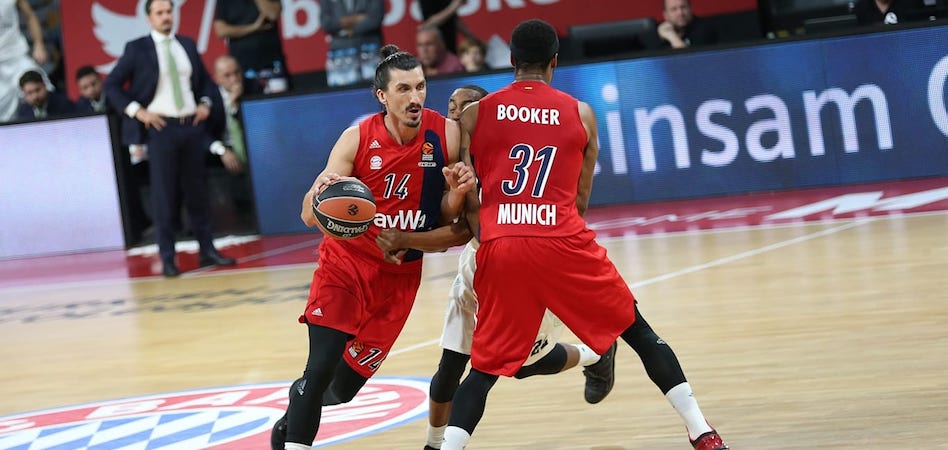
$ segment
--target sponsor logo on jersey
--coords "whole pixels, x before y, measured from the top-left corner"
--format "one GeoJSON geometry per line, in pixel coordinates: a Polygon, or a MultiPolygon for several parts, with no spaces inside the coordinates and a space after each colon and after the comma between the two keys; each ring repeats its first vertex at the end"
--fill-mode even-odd
{"type": "MultiPolygon", "coordinates": [[[[132,398],[33,412],[0,418],[0,449],[93,448],[103,450],[138,448],[143,449],[205,449],[237,450],[269,448],[269,434],[273,423],[283,415],[287,405],[289,382],[273,383],[208,389],[132,398]]],[[[372,434],[422,418],[427,413],[427,379],[379,377],[371,379],[351,402],[323,408],[322,419],[315,446],[323,446],[372,434]]]]}
{"type": "Polygon", "coordinates": [[[425,141],[421,147],[421,160],[418,164],[419,167],[429,168],[430,167],[437,167],[437,164],[434,160],[434,145],[430,142],[425,141]]]}
{"type": "Polygon", "coordinates": [[[427,220],[427,216],[422,210],[400,210],[395,214],[390,214],[376,213],[374,220],[374,224],[381,228],[395,228],[401,230],[415,230],[423,227],[427,220]]]}
{"type": "Polygon", "coordinates": [[[377,149],[381,148],[381,146],[377,139],[373,139],[368,148],[371,149],[377,149]]]}

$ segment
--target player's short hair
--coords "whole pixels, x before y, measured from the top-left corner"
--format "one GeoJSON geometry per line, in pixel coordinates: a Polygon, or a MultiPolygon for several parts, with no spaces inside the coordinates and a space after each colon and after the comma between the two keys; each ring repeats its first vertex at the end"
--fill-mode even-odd
{"type": "Polygon", "coordinates": [[[488,95],[488,91],[483,88],[477,85],[469,84],[471,85],[465,85],[458,88],[459,89],[464,89],[474,91],[478,93],[479,94],[478,98],[482,98],[488,95]]]}
{"type": "Polygon", "coordinates": [[[22,88],[28,83],[36,83],[45,84],[42,75],[38,72],[34,70],[29,70],[20,77],[18,81],[20,89],[22,88]]]}
{"type": "Polygon", "coordinates": [[[374,86],[377,89],[385,90],[390,80],[390,70],[395,69],[408,71],[420,66],[421,64],[412,54],[402,51],[397,46],[389,44],[384,46],[380,51],[381,60],[377,66],[375,75],[374,86]]]}
{"type": "Polygon", "coordinates": [[[150,14],[150,8],[154,1],[168,1],[171,5],[173,9],[174,6],[174,1],[172,0],[146,0],[144,7],[146,15],[150,14]]]}
{"type": "Polygon", "coordinates": [[[83,78],[90,75],[96,75],[98,78],[98,73],[95,68],[91,65],[85,65],[77,69],[75,77],[75,80],[78,81],[83,78]]]}
{"type": "Polygon", "coordinates": [[[512,32],[510,47],[511,54],[516,68],[521,69],[527,66],[539,68],[547,66],[559,50],[559,40],[555,28],[547,22],[537,19],[530,19],[519,24],[512,32]]]}

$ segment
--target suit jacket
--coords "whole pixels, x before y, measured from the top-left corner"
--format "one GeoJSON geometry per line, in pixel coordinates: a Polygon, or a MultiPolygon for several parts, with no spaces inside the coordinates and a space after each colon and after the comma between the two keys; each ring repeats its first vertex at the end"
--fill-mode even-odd
{"type": "MultiPolygon", "coordinates": [[[[97,111],[95,111],[91,101],[87,97],[80,96],[75,103],[76,111],[82,113],[93,113],[97,111]]],[[[106,106],[103,112],[108,113],[114,112],[114,108],[106,100],[106,106]]]]}
{"type": "MultiPolygon", "coordinates": [[[[65,96],[57,92],[48,92],[47,99],[47,117],[51,117],[69,114],[76,112],[75,105],[65,96]]],[[[21,101],[16,112],[16,118],[28,120],[36,119],[32,106],[26,103],[21,101]]]]}
{"type": "MultiPolygon", "coordinates": [[[[160,74],[155,44],[150,34],[127,43],[124,52],[105,80],[104,85],[107,100],[112,107],[122,114],[122,141],[124,145],[144,144],[146,135],[144,125],[136,119],[128,117],[124,112],[131,102],[136,101],[144,108],[150,104],[155,95],[160,74]]],[[[201,59],[194,41],[188,37],[177,35],[175,37],[184,49],[191,63],[192,71],[190,79],[192,91],[196,102],[203,97],[211,98],[212,104],[210,120],[224,123],[223,109],[217,87],[211,79],[201,59]]]]}

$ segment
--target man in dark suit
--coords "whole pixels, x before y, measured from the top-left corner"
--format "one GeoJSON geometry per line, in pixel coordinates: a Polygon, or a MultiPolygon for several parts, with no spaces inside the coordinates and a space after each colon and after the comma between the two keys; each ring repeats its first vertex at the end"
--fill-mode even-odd
{"type": "Polygon", "coordinates": [[[73,113],[75,112],[75,105],[67,98],[57,92],[48,92],[44,79],[39,72],[31,70],[24,73],[19,80],[19,85],[25,100],[19,104],[16,114],[16,119],[27,120],[41,119],[73,113]]]}
{"type": "Polygon", "coordinates": [[[194,40],[172,34],[174,17],[172,0],[147,0],[144,7],[152,30],[149,35],[130,41],[105,82],[106,97],[113,107],[124,114],[122,130],[123,143],[132,146],[132,159],[148,157],[150,165],[153,216],[164,276],[175,277],[180,273],[175,261],[175,230],[173,225],[177,203],[176,192],[180,184],[193,233],[200,247],[200,266],[233,265],[236,261],[221,255],[214,247],[210,227],[205,156],[208,149],[219,155],[224,153],[223,144],[214,140],[207,126],[213,110],[222,113],[220,96],[200,58],[194,40]]]}

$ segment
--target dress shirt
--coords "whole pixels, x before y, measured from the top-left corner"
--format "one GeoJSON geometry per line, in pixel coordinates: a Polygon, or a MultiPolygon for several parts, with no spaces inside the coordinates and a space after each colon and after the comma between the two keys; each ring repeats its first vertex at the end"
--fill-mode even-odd
{"type": "MultiPolygon", "coordinates": [[[[193,115],[196,109],[196,104],[191,84],[192,65],[185,50],[173,35],[164,35],[152,29],[151,36],[155,43],[159,68],[159,79],[155,95],[150,104],[146,107],[147,111],[168,117],[183,117],[193,115]],[[173,91],[167,61],[165,40],[172,39],[170,49],[178,70],[185,105],[179,111],[175,106],[173,91]]],[[[142,107],[139,103],[132,101],[125,110],[127,115],[134,118],[136,113],[142,107]]]]}

